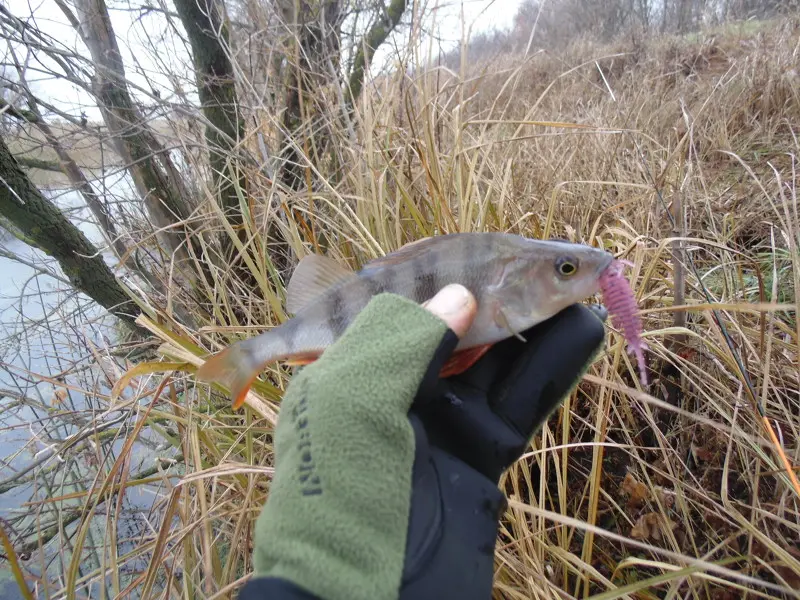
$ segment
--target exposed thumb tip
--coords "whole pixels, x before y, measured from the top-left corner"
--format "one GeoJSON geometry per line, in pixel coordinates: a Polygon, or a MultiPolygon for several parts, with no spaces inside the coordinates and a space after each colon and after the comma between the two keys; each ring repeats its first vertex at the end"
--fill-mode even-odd
{"type": "Polygon", "coordinates": [[[428,311],[442,319],[453,332],[461,339],[469,331],[477,312],[477,303],[472,293],[463,286],[458,284],[452,284],[444,287],[432,298],[423,305],[428,311]]]}

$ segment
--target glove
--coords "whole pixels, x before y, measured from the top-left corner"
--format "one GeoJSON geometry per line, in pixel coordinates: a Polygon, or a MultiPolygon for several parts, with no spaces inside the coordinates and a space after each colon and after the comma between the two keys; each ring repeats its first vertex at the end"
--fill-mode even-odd
{"type": "Polygon", "coordinates": [[[487,599],[491,597],[495,545],[499,520],[506,507],[505,497],[497,487],[500,477],[526,450],[531,438],[570,392],[601,347],[604,339],[603,321],[608,313],[574,304],[552,318],[522,333],[526,343],[512,337],[494,346],[481,360],[463,374],[447,379],[436,379],[433,364],[416,397],[409,416],[416,433],[417,447],[413,474],[411,514],[400,598],[426,599],[431,598],[487,599]]]}
{"type": "Polygon", "coordinates": [[[313,599],[490,598],[497,526],[506,503],[496,484],[504,470],[520,456],[545,419],[567,395],[604,341],[603,322],[589,309],[576,304],[523,334],[527,342],[512,338],[498,344],[465,373],[443,380],[437,376],[459,341],[443,320],[416,304],[396,295],[382,294],[374,298],[343,335],[316,362],[297,373],[285,395],[275,435],[276,470],[267,502],[258,520],[255,533],[254,576],[241,590],[240,599],[274,598],[313,599]]]}

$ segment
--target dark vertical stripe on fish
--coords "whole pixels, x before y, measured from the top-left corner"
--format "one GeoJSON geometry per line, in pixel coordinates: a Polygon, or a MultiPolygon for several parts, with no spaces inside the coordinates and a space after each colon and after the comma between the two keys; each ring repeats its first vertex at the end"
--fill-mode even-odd
{"type": "Polygon", "coordinates": [[[383,291],[390,293],[400,293],[401,290],[396,289],[396,266],[392,265],[385,268],[375,277],[382,283],[383,291]]]}
{"type": "Polygon", "coordinates": [[[479,260],[483,261],[488,260],[491,256],[494,249],[494,245],[495,241],[494,236],[490,235],[481,236],[480,253],[479,260]]]}
{"type": "Polygon", "coordinates": [[[476,256],[470,247],[474,246],[470,241],[471,238],[462,238],[461,243],[453,250],[457,251],[456,255],[452,257],[451,262],[454,266],[454,272],[453,276],[457,278],[457,281],[463,285],[479,300],[481,291],[476,276],[482,272],[482,266],[485,260],[480,256],[476,256]]]}
{"type": "Polygon", "coordinates": [[[348,283],[342,288],[343,301],[345,305],[344,317],[348,323],[367,305],[372,298],[372,286],[367,278],[360,277],[348,283]]]}
{"type": "Polygon", "coordinates": [[[466,243],[465,248],[467,255],[464,260],[464,276],[469,282],[479,306],[483,303],[486,293],[487,286],[499,283],[499,275],[501,271],[498,265],[498,260],[502,258],[498,254],[494,243],[496,238],[492,235],[486,235],[481,238],[481,243],[477,244],[476,253],[470,258],[470,249],[466,243]]]}
{"type": "Polygon", "coordinates": [[[370,299],[384,291],[384,284],[380,280],[375,277],[371,275],[362,276],[362,280],[364,283],[368,292],[370,299]]]}
{"type": "Polygon", "coordinates": [[[348,322],[346,305],[342,287],[338,287],[333,290],[330,299],[330,303],[327,324],[331,332],[336,336],[341,335],[347,327],[348,322]]]}
{"type": "Polygon", "coordinates": [[[417,258],[411,264],[414,275],[414,286],[412,299],[416,302],[421,303],[427,301],[435,295],[438,283],[438,279],[435,267],[435,262],[432,264],[431,258],[417,258]]]}
{"type": "Polygon", "coordinates": [[[300,319],[289,319],[280,326],[274,329],[273,333],[280,339],[284,346],[284,350],[286,354],[292,354],[295,350],[297,336],[300,324],[300,319]]]}

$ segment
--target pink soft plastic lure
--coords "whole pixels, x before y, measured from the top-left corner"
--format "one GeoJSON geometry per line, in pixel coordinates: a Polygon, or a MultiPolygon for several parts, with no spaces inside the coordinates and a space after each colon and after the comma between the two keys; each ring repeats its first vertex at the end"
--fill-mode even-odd
{"type": "Polygon", "coordinates": [[[600,278],[599,283],[603,298],[603,303],[610,313],[614,327],[621,330],[628,344],[628,352],[636,356],[642,384],[645,388],[648,384],[644,356],[644,350],[648,347],[641,339],[642,327],[638,312],[637,304],[629,283],[622,273],[625,264],[631,264],[626,261],[615,260],[604,272],[600,278]]]}

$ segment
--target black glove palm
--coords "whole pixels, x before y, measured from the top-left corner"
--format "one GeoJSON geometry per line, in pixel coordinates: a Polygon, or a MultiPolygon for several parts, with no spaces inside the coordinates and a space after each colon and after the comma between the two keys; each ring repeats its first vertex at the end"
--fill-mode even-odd
{"type": "Polygon", "coordinates": [[[531,438],[569,392],[603,342],[604,326],[596,312],[580,305],[573,305],[547,321],[523,333],[527,343],[513,337],[496,345],[466,373],[442,380],[436,376],[457,342],[455,335],[446,337],[423,382],[409,415],[416,433],[416,450],[410,522],[401,598],[489,598],[491,594],[494,549],[499,519],[505,507],[504,496],[496,487],[500,476],[526,449],[531,438]]]}

